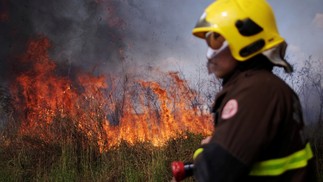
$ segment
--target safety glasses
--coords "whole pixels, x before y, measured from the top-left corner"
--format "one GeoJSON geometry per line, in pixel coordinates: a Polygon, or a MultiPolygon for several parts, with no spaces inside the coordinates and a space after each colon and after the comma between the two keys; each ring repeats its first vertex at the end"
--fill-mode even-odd
{"type": "Polygon", "coordinates": [[[224,37],[217,33],[213,32],[207,32],[205,35],[205,39],[209,47],[210,47],[215,50],[220,48],[225,40],[224,37]]]}
{"type": "Polygon", "coordinates": [[[205,35],[205,39],[208,45],[208,48],[206,56],[208,60],[212,59],[227,47],[228,45],[227,41],[225,41],[225,40],[221,35],[214,32],[207,32],[205,35]]]}

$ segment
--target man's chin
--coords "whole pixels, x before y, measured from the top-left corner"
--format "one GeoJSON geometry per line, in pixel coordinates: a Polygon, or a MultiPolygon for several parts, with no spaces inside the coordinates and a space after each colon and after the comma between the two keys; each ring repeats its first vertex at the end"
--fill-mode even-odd
{"type": "Polygon", "coordinates": [[[223,79],[224,77],[224,75],[220,73],[216,72],[213,73],[215,77],[219,79],[223,79]]]}

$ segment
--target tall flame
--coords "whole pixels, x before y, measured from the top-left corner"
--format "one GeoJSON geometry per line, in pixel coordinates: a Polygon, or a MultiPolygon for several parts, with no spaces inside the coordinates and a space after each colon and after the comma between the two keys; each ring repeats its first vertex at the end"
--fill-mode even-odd
{"type": "Polygon", "coordinates": [[[23,111],[19,134],[40,137],[45,141],[60,140],[62,136],[61,132],[67,129],[80,132],[90,140],[94,140],[102,151],[117,146],[123,141],[133,145],[139,142],[148,142],[156,146],[162,146],[169,140],[183,136],[187,132],[208,135],[212,132],[212,120],[210,114],[201,112],[196,104],[197,94],[189,88],[187,82],[179,77],[177,73],[168,73],[165,83],[155,81],[133,81],[124,82],[120,87],[120,80],[112,76],[95,76],[88,73],[80,73],[74,81],[65,76],[59,76],[56,69],[57,66],[49,56],[50,41],[46,38],[41,38],[29,42],[27,51],[21,58],[23,64],[31,65],[29,69],[17,77],[16,82],[12,87],[12,94],[16,101],[17,110],[23,111]]]}

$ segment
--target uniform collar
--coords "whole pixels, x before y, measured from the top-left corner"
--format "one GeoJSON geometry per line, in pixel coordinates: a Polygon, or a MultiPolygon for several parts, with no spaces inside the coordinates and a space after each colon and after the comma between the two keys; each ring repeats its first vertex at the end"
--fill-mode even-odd
{"type": "Polygon", "coordinates": [[[259,54],[254,57],[249,59],[249,60],[243,62],[239,62],[237,67],[235,71],[227,77],[223,79],[222,86],[225,87],[230,85],[233,83],[235,83],[239,76],[240,75],[242,74],[246,76],[252,74],[252,72],[256,71],[257,70],[266,70],[271,72],[273,68],[274,65],[270,61],[268,58],[261,54],[259,54]]]}

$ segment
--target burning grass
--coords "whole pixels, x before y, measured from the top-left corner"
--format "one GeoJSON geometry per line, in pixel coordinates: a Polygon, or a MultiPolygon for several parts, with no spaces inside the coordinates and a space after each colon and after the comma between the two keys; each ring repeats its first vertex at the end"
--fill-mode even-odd
{"type": "Polygon", "coordinates": [[[187,82],[174,72],[161,75],[159,80],[151,81],[142,80],[125,75],[120,77],[100,75],[94,75],[81,71],[71,78],[59,72],[55,63],[48,54],[51,44],[47,38],[43,37],[35,40],[31,40],[27,46],[26,53],[17,59],[21,66],[10,88],[11,99],[10,104],[14,107],[12,121],[7,121],[1,136],[0,167],[4,170],[0,171],[0,181],[164,181],[171,178],[169,167],[171,160],[191,159],[192,153],[199,143],[201,136],[211,134],[213,127],[211,115],[204,110],[202,97],[188,86],[187,82]],[[11,123],[15,123],[13,127],[9,127],[11,123]]]}
{"type": "Polygon", "coordinates": [[[25,54],[19,59],[24,66],[24,70],[19,73],[15,82],[11,87],[11,93],[13,97],[18,119],[21,123],[18,131],[21,136],[39,137],[48,142],[51,141],[70,140],[65,134],[72,134],[68,137],[84,138],[85,142],[96,142],[102,152],[117,146],[123,141],[133,145],[137,143],[148,142],[155,146],[164,146],[168,140],[179,138],[186,131],[197,134],[210,134],[213,128],[211,114],[203,112],[201,105],[202,101],[200,96],[193,90],[189,88],[185,80],[181,79],[177,73],[170,73],[163,75],[161,81],[147,81],[135,79],[131,79],[126,75],[121,78],[101,75],[95,76],[85,72],[79,72],[73,80],[57,72],[56,65],[47,54],[51,45],[47,38],[41,38],[30,41],[25,54]]]}

